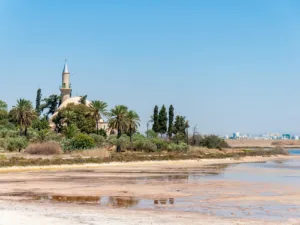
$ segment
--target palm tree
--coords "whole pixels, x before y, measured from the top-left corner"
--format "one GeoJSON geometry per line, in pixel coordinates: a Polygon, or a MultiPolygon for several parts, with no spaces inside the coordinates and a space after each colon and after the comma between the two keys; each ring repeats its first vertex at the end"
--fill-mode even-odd
{"type": "MultiPolygon", "coordinates": [[[[123,131],[126,131],[128,128],[128,116],[127,118],[128,109],[126,106],[122,105],[118,105],[114,107],[116,108],[111,109],[110,113],[109,114],[108,113],[109,117],[108,123],[110,128],[118,130],[117,131],[117,138],[119,139],[121,136],[123,131]]],[[[121,152],[121,147],[118,143],[116,151],[119,152],[121,152]]]]}
{"type": "Polygon", "coordinates": [[[104,101],[95,100],[94,102],[93,100],[90,106],[92,113],[93,117],[94,117],[96,122],[97,134],[99,133],[99,121],[103,116],[107,116],[108,114],[106,107],[107,109],[107,103],[103,102],[104,101]]]}
{"type": "Polygon", "coordinates": [[[70,127],[72,120],[73,122],[76,117],[76,113],[75,115],[74,111],[70,110],[67,110],[63,112],[62,115],[64,118],[64,123],[66,123],[68,127],[69,125],[70,127]]]}
{"type": "Polygon", "coordinates": [[[137,129],[139,125],[140,127],[140,118],[139,116],[135,111],[131,110],[127,113],[128,125],[128,129],[130,137],[130,142],[132,147],[132,135],[137,129]]]}
{"type": "Polygon", "coordinates": [[[11,115],[13,119],[17,122],[20,128],[20,135],[22,135],[23,133],[23,127],[25,127],[25,130],[24,135],[26,136],[27,134],[27,128],[31,125],[33,120],[37,118],[37,116],[35,110],[34,110],[31,102],[27,100],[23,99],[19,99],[16,106],[13,106],[13,108],[11,111],[11,115]]]}

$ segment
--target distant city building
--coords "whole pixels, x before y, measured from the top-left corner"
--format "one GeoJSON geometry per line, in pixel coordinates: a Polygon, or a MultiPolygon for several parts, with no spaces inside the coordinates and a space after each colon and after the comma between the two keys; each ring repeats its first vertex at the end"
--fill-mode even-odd
{"type": "Polygon", "coordinates": [[[291,134],[282,134],[282,139],[286,140],[290,140],[291,138],[291,134]]]}
{"type": "Polygon", "coordinates": [[[233,133],[233,137],[232,135],[233,139],[239,139],[240,137],[240,133],[238,132],[233,133]]]}

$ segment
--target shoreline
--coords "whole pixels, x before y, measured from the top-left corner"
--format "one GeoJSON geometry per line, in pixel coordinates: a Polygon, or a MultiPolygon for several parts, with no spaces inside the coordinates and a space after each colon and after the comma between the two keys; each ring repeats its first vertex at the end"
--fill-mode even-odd
{"type": "Polygon", "coordinates": [[[174,166],[178,165],[179,167],[183,164],[188,167],[196,165],[201,166],[217,164],[225,164],[244,163],[259,162],[263,162],[273,160],[280,160],[285,159],[300,158],[300,156],[284,155],[275,155],[273,156],[247,156],[239,158],[230,158],[232,157],[225,158],[215,159],[217,158],[211,159],[202,159],[170,160],[144,161],[122,162],[116,162],[102,163],[70,164],[55,165],[37,166],[18,166],[4,167],[0,168],[0,173],[13,172],[22,172],[39,171],[56,170],[89,169],[93,169],[109,167],[124,167],[142,165],[158,165],[171,164],[174,166]]]}

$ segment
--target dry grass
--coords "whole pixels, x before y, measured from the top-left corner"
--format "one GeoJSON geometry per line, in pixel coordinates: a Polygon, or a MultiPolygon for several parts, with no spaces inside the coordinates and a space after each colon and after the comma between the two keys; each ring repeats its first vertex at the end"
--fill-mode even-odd
{"type": "Polygon", "coordinates": [[[56,155],[61,154],[63,153],[61,148],[59,144],[54,142],[44,142],[46,143],[41,143],[31,144],[26,148],[24,152],[28,154],[35,155],[56,155]]]}
{"type": "Polygon", "coordinates": [[[205,147],[193,146],[189,146],[189,152],[194,153],[209,154],[222,153],[224,152],[218,149],[210,149],[205,147]]]}
{"type": "Polygon", "coordinates": [[[103,148],[97,148],[88,150],[80,151],[75,151],[70,154],[73,156],[90,157],[106,158],[110,157],[110,153],[107,149],[103,148]]]}

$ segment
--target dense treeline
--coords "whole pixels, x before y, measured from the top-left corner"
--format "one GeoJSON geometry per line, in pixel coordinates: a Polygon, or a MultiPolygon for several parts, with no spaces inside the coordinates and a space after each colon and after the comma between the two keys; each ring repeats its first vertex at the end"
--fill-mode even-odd
{"type": "MultiPolygon", "coordinates": [[[[86,149],[102,147],[116,146],[116,151],[119,152],[126,150],[141,151],[187,151],[188,145],[203,146],[210,148],[218,148],[227,147],[224,141],[216,136],[201,137],[194,135],[189,138],[188,133],[189,124],[185,117],[181,115],[175,115],[175,110],[172,104],[169,106],[168,111],[165,105],[160,108],[155,106],[151,117],[152,129],[148,130],[145,135],[140,134],[138,130],[141,121],[137,112],[129,109],[124,105],[118,105],[108,111],[108,104],[99,100],[95,100],[87,104],[87,96],[82,96],[79,104],[70,103],[66,107],[59,109],[61,102],[60,96],[54,94],[42,99],[42,90],[38,89],[36,95],[36,101],[35,108],[30,101],[23,99],[19,99],[9,112],[6,103],[0,100],[0,149],[12,151],[20,151],[28,146],[28,144],[35,143],[55,142],[55,147],[60,146],[63,151],[81,150],[86,149]],[[107,118],[108,124],[108,130],[99,129],[100,120],[107,118]],[[53,124],[49,124],[49,119],[52,115],[53,124]]],[[[33,150],[28,152],[41,152],[33,150]]]]}

